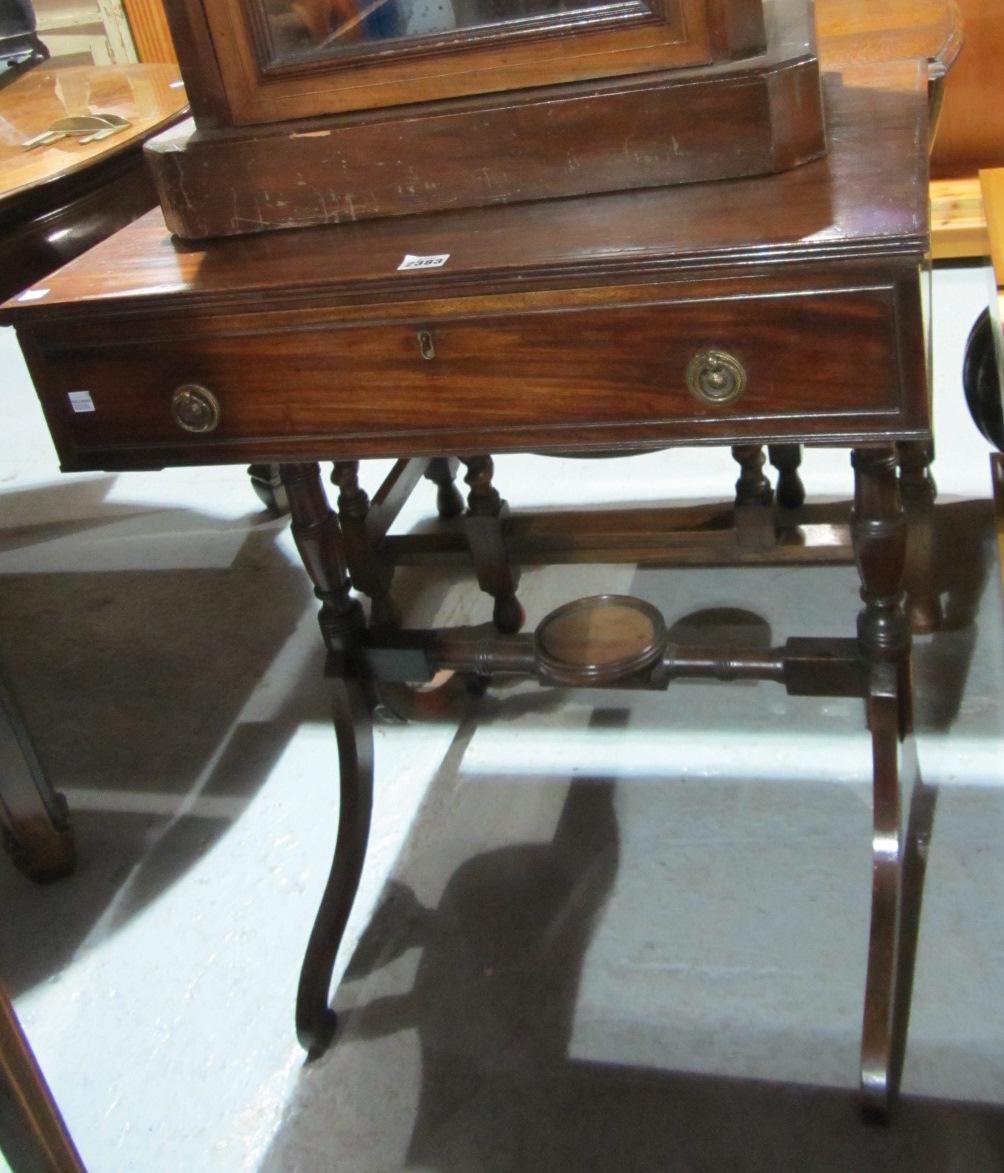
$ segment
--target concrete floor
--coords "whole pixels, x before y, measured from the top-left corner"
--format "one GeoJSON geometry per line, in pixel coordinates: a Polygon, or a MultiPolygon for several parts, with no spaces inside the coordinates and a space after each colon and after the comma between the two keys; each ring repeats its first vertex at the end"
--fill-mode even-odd
{"type": "MultiPolygon", "coordinates": [[[[795,1170],[1002,1170],[1004,1163],[1004,618],[990,503],[989,449],[967,417],[958,376],[965,336],[986,298],[980,269],[943,269],[934,276],[935,372],[941,517],[938,562],[948,624],[917,644],[918,745],[924,781],[910,810],[925,866],[903,1103],[889,1130],[863,1125],[854,1105],[870,892],[870,750],[859,701],[790,699],[777,685],[679,685],[666,694],[554,693],[509,686],[456,720],[377,728],[376,818],[363,883],[335,974],[342,1029],[333,1050],[308,1068],[293,1036],[292,1011],[298,968],[330,859],[337,813],[336,767],[313,599],[284,524],[262,514],[240,468],[144,474],[61,476],[11,331],[0,331],[0,658],[51,777],[72,806],[81,863],[72,879],[37,888],[0,859],[0,971],[90,1170],[330,1171],[795,1170]]],[[[520,591],[531,624],[560,602],[602,589],[643,595],[674,621],[703,607],[755,609],[776,642],[797,634],[851,635],[859,600],[853,567],[670,571],[590,566],[526,572],[520,591]]],[[[496,482],[514,507],[729,495],[736,473],[728,454],[680,452],[614,462],[499,459],[496,482]]],[[[411,621],[487,619],[490,607],[465,578],[401,579],[411,621]]],[[[852,482],[846,452],[808,452],[804,476],[812,495],[846,495],[852,482]]],[[[425,485],[401,524],[411,525],[433,505],[425,485]]]]}

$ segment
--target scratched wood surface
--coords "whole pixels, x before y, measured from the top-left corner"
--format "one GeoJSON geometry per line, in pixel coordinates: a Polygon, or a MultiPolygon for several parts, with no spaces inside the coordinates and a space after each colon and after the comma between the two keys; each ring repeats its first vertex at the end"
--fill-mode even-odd
{"type": "MultiPolygon", "coordinates": [[[[928,233],[926,66],[919,61],[850,70],[825,82],[829,153],[817,162],[774,176],[716,183],[714,200],[698,185],[399,218],[227,240],[193,244],[172,240],[159,211],[149,215],[52,278],[46,298],[31,306],[31,321],[139,309],[148,298],[196,307],[220,297],[262,309],[271,297],[353,302],[506,291],[641,278],[648,272],[688,271],[713,263],[738,266],[784,260],[853,258],[861,248],[927,249],[928,233]],[[422,272],[397,271],[405,254],[449,255],[444,267],[422,272]],[[882,112],[876,126],[868,119],[869,111],[882,112]]],[[[20,323],[28,312],[24,305],[6,305],[4,319],[20,323]]]]}
{"type": "Polygon", "coordinates": [[[160,215],[153,213],[53,277],[45,298],[6,306],[5,319],[16,324],[65,467],[155,467],[162,464],[501,451],[565,451],[785,439],[841,443],[863,438],[925,438],[929,427],[918,277],[927,249],[926,63],[908,62],[848,71],[827,81],[830,150],[825,158],[777,176],[721,182],[712,201],[698,185],[376,221],[192,245],[172,240],[160,215]],[[684,373],[703,348],[733,349],[748,371],[748,387],[738,403],[708,407],[688,391],[684,373]],[[173,393],[190,381],[209,390],[220,403],[219,424],[205,435],[185,434],[170,413],[173,393]],[[405,254],[446,258],[434,269],[399,270],[405,254]],[[88,389],[95,411],[72,411],[69,392],[88,389]]]}
{"type": "Polygon", "coordinates": [[[168,9],[180,61],[201,124],[205,115],[220,125],[251,124],[485,94],[608,77],[628,77],[644,71],[686,68],[757,51],[763,38],[762,0],[659,0],[647,8],[584,2],[577,13],[537,19],[534,31],[521,27],[525,22],[500,20],[477,29],[457,30],[445,37],[395,38],[392,50],[375,52],[333,39],[298,61],[285,59],[276,51],[274,34],[263,37],[256,31],[270,24],[265,6],[245,5],[239,0],[184,0],[168,9]]]}
{"type": "MultiPolygon", "coordinates": [[[[406,117],[388,110],[213,129],[196,119],[156,139],[147,153],[170,228],[182,238],[193,239],[379,217],[769,173],[792,167],[820,155],[825,146],[810,0],[775,0],[768,41],[763,51],[737,61],[726,60],[697,70],[649,72],[602,81],[521,90],[515,77],[511,92],[409,107],[406,117]]],[[[316,115],[327,109],[320,106],[296,111],[316,115]]]]}

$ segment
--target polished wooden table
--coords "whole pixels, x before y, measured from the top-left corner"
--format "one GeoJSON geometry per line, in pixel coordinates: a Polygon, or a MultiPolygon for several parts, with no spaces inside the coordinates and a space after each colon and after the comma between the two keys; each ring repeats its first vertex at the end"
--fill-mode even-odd
{"type": "Polygon", "coordinates": [[[19,73],[0,87],[0,115],[6,132],[0,139],[0,299],[5,300],[156,205],[156,194],[141,153],[146,139],[187,115],[187,100],[177,66],[140,64],[119,66],[38,66],[19,73]],[[24,145],[63,118],[98,113],[113,114],[129,122],[122,132],[86,143],[79,137],[67,137],[26,150],[24,145]]]}
{"type": "Polygon", "coordinates": [[[823,160],[768,178],[503,207],[249,237],[194,246],[174,242],[157,212],[144,217],[46,281],[43,293],[8,305],[65,470],[140,469],[225,462],[278,462],[289,499],[293,534],[320,599],[342,779],[336,855],[303,965],[297,1008],[299,1038],[317,1054],[336,1029],[327,988],[364,859],[372,796],[372,713],[377,704],[407,704],[408,688],[447,670],[483,683],[497,676],[528,675],[543,684],[664,689],[690,678],[767,679],[797,695],[862,696],[874,754],[873,904],[862,1041],[862,1088],[866,1106],[885,1112],[897,1088],[896,999],[903,847],[900,789],[911,754],[911,630],[902,601],[905,575],[915,629],[935,624],[938,606],[925,576],[934,490],[927,470],[931,425],[922,294],[928,245],[928,68],[924,59],[831,72],[824,81],[829,151],[823,160]],[[532,635],[519,632],[518,566],[533,561],[719,562],[832,560],[846,554],[857,559],[864,601],[856,633],[839,640],[795,635],[773,650],[682,648],[669,643],[663,618],[643,601],[601,595],[550,615],[532,635]],[[735,501],[707,513],[638,510],[560,517],[510,515],[493,480],[493,453],[618,453],[694,444],[731,445],[740,469],[735,501]],[[456,631],[402,631],[395,620],[394,566],[464,559],[493,601],[493,625],[456,631]],[[811,507],[801,504],[797,454],[806,443],[851,449],[855,489],[843,547],[814,543],[811,507]],[[441,526],[431,535],[388,535],[395,511],[424,475],[437,484],[441,526]],[[393,473],[371,502],[358,484],[359,460],[396,457],[393,473]],[[339,513],[328,508],[316,460],[334,459],[339,513]],[[451,481],[459,460],[466,468],[467,510],[451,481]],[[777,495],[764,474],[764,446],[781,473],[777,495]],[[355,591],[374,601],[369,623],[355,591]]]}

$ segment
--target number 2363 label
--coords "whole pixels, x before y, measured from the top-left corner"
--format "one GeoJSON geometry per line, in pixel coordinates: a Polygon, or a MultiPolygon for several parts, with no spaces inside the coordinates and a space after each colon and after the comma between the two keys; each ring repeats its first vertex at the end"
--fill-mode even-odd
{"type": "Polygon", "coordinates": [[[418,255],[406,254],[398,267],[398,271],[442,268],[450,258],[450,254],[426,255],[418,255]]]}

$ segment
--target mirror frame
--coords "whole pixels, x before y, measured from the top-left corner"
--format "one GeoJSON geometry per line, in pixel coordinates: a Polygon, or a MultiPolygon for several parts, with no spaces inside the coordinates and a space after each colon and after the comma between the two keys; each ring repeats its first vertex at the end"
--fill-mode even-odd
{"type": "Polygon", "coordinates": [[[173,0],[167,12],[198,125],[251,125],[501,93],[587,80],[644,74],[734,60],[761,51],[766,40],[762,0],[617,0],[601,8],[596,19],[573,12],[509,31],[483,26],[458,33],[389,40],[360,52],[336,52],[317,60],[278,61],[261,0],[173,0]]]}

